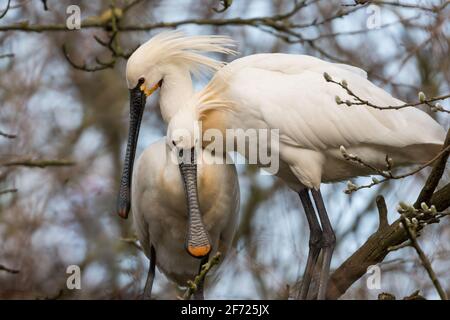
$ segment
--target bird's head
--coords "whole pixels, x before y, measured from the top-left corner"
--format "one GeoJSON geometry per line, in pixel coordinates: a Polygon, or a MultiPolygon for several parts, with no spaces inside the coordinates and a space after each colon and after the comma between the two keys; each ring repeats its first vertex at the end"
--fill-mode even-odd
{"type": "MultiPolygon", "coordinates": [[[[168,125],[166,140],[167,145],[177,153],[178,157],[185,156],[200,145],[201,128],[195,109],[185,106],[179,110],[171,119],[168,125]]],[[[179,160],[189,161],[190,157],[188,155],[186,159],[181,159],[179,160]]]]}
{"type": "Polygon", "coordinates": [[[140,46],[129,59],[127,63],[126,74],[127,85],[130,92],[143,93],[147,98],[161,86],[164,74],[164,65],[159,65],[154,61],[150,61],[140,46]]]}
{"type": "MultiPolygon", "coordinates": [[[[235,54],[234,50],[229,48],[235,45],[230,38],[222,36],[185,36],[181,31],[172,31],[158,34],[142,45],[132,54],[128,60],[126,68],[126,78],[130,96],[130,122],[128,142],[118,200],[118,214],[126,219],[130,210],[131,196],[131,180],[134,160],[140,125],[147,97],[157,90],[162,84],[165,76],[177,69],[177,66],[182,66],[192,72],[202,69],[215,71],[222,67],[224,63],[203,55],[202,53],[211,52],[227,54],[235,54]]],[[[192,140],[189,144],[187,139],[180,140],[179,131],[173,131],[177,148],[186,149],[192,148],[192,140]]],[[[192,129],[182,123],[176,126],[188,128],[189,134],[193,133],[192,129]]]]}
{"type": "Polygon", "coordinates": [[[214,72],[221,68],[224,63],[206,56],[201,53],[211,52],[227,54],[236,54],[236,51],[230,48],[234,46],[234,41],[226,36],[187,36],[179,31],[169,31],[160,33],[152,38],[135,50],[128,60],[126,68],[126,74],[127,84],[130,91],[135,94],[143,93],[146,98],[154,92],[162,85],[163,80],[166,75],[174,70],[174,66],[182,66],[195,73],[201,69],[208,71],[214,72]]]}

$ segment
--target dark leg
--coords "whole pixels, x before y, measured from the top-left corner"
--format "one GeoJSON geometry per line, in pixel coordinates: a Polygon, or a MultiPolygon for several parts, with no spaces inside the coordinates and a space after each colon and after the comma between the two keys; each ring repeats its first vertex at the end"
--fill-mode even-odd
{"type": "Polygon", "coordinates": [[[143,299],[145,300],[149,300],[151,299],[151,295],[154,277],[155,275],[156,255],[156,254],[155,250],[153,246],[151,246],[150,259],[150,264],[147,277],[146,282],[144,289],[144,294],[143,299]]]}
{"type": "MultiPolygon", "coordinates": [[[[197,289],[193,295],[194,300],[204,300],[204,277],[199,284],[197,288],[197,289]]],[[[200,265],[198,273],[199,274],[201,273],[203,265],[207,263],[209,259],[209,255],[208,255],[202,259],[200,265]]]]}
{"type": "Polygon", "coordinates": [[[322,227],[323,232],[322,237],[323,261],[320,277],[319,283],[318,300],[323,300],[326,298],[326,294],[328,285],[330,266],[333,252],[335,246],[336,240],[335,234],[333,230],[329,219],[327,213],[322,197],[320,190],[312,190],[311,192],[315,202],[319,217],[322,227]]]}
{"type": "Polygon", "coordinates": [[[303,276],[301,290],[296,298],[299,299],[306,300],[311,280],[318,257],[321,249],[322,231],[318,221],[316,215],[314,208],[308,193],[308,189],[305,189],[301,191],[300,190],[299,194],[307,219],[309,226],[310,231],[309,246],[309,251],[305,271],[303,276]]]}

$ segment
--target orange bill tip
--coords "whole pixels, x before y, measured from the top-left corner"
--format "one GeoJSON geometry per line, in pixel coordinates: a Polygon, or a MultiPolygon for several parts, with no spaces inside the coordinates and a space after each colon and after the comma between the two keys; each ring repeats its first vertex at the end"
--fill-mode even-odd
{"type": "Polygon", "coordinates": [[[121,218],[126,219],[128,218],[128,213],[126,209],[119,209],[118,214],[121,218]]]}
{"type": "Polygon", "coordinates": [[[211,250],[211,246],[209,245],[205,245],[207,246],[200,246],[196,247],[192,246],[188,246],[187,250],[189,254],[193,256],[193,257],[200,258],[204,257],[209,254],[211,250]]]}

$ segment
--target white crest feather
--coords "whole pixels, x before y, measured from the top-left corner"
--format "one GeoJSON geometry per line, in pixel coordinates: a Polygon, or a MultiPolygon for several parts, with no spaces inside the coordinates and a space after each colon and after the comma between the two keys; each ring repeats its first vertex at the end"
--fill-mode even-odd
{"type": "Polygon", "coordinates": [[[163,63],[180,63],[190,66],[191,71],[195,72],[199,72],[204,70],[214,72],[221,68],[225,63],[203,55],[208,52],[228,54],[234,54],[238,53],[233,48],[235,44],[234,40],[226,36],[209,35],[191,36],[187,36],[181,31],[176,30],[159,33],[137,49],[130,58],[137,57],[145,55],[145,60],[150,61],[155,65],[163,63]]]}

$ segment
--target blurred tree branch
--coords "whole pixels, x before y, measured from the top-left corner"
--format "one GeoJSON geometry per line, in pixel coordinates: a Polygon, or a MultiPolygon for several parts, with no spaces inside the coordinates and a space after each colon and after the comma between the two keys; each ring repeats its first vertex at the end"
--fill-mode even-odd
{"type": "MultiPolygon", "coordinates": [[[[13,139],[17,137],[17,135],[11,134],[6,133],[2,131],[0,131],[0,136],[2,136],[9,139],[13,139]]],[[[2,57],[1,55],[0,58],[2,57]]]]}
{"type": "Polygon", "coordinates": [[[7,4],[5,10],[4,8],[3,12],[0,13],[0,19],[2,19],[6,14],[10,8],[10,6],[11,0],[7,0],[7,4]]]}
{"type": "Polygon", "coordinates": [[[17,274],[21,271],[14,269],[12,269],[0,264],[0,271],[4,271],[8,273],[15,274],[17,274]]]}
{"type": "Polygon", "coordinates": [[[6,194],[9,193],[15,193],[19,190],[15,188],[10,189],[0,190],[0,195],[6,194]]]}
{"type": "Polygon", "coordinates": [[[40,159],[28,158],[18,157],[20,158],[15,158],[4,160],[0,160],[0,166],[10,167],[11,166],[17,166],[34,167],[43,168],[47,167],[68,166],[72,166],[76,164],[76,163],[70,160],[52,159],[40,159]]]}

